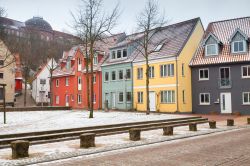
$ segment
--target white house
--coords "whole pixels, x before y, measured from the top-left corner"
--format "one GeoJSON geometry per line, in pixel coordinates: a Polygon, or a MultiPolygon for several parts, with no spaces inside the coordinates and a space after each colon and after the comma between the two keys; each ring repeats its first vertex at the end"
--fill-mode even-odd
{"type": "Polygon", "coordinates": [[[33,80],[32,83],[32,97],[35,101],[37,105],[49,105],[50,101],[50,94],[49,96],[50,90],[50,69],[55,68],[56,68],[57,64],[54,59],[51,59],[47,61],[47,63],[42,66],[35,75],[33,80]]]}

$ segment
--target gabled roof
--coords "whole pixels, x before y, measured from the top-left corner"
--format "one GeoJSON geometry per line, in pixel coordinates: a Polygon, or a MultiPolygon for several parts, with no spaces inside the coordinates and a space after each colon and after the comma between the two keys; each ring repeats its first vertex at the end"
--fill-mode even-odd
{"type": "Polygon", "coordinates": [[[244,40],[248,40],[248,36],[243,32],[239,29],[241,28],[237,28],[234,33],[233,33],[229,39],[229,42],[231,42],[234,37],[237,33],[239,33],[246,39],[244,40]]]}
{"type": "MultiPolygon", "coordinates": [[[[34,80],[38,77],[40,73],[46,69],[47,69],[47,65],[48,66],[50,67],[50,63],[52,66],[52,59],[50,59],[45,63],[40,67],[40,68],[35,74],[33,80],[34,80]]],[[[52,68],[56,68],[57,64],[55,60],[53,58],[53,64],[56,65],[52,68]]]]}
{"type": "Polygon", "coordinates": [[[239,18],[233,19],[214,22],[209,23],[209,24],[203,37],[203,39],[206,39],[209,34],[211,33],[215,35],[223,44],[220,48],[219,55],[215,56],[207,57],[205,57],[205,49],[202,42],[201,44],[200,44],[196,52],[196,53],[190,63],[190,66],[208,65],[215,64],[231,63],[246,62],[250,61],[250,46],[249,44],[247,49],[248,53],[235,54],[231,55],[231,47],[230,38],[234,35],[235,31],[236,33],[240,30],[249,40],[250,36],[250,17],[242,17],[244,18],[239,18]]]}
{"type": "Polygon", "coordinates": [[[203,41],[203,46],[206,44],[207,40],[211,37],[216,40],[216,41],[218,44],[222,44],[222,42],[217,38],[219,37],[216,37],[211,31],[203,41]]]}

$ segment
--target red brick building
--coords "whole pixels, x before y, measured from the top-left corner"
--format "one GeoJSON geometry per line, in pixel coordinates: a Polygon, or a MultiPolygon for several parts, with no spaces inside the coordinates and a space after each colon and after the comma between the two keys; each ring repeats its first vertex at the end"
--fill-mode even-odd
{"type": "MultiPolygon", "coordinates": [[[[69,51],[63,53],[63,57],[59,61],[57,69],[53,72],[52,83],[52,88],[53,106],[70,106],[77,109],[88,109],[87,96],[87,88],[86,81],[87,77],[86,73],[86,69],[84,49],[82,46],[79,45],[74,47],[69,51]]],[[[102,105],[102,81],[101,66],[105,60],[108,56],[109,48],[116,44],[120,37],[121,37],[125,34],[119,34],[105,38],[103,42],[97,42],[95,46],[95,55],[93,60],[94,68],[94,97],[93,101],[95,110],[101,109],[102,105]]]]}

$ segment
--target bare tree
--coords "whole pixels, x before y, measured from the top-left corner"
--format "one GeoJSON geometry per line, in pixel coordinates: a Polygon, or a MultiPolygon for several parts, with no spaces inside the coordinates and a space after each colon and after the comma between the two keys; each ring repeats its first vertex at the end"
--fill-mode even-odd
{"type": "Polygon", "coordinates": [[[136,50],[145,58],[146,64],[146,73],[145,71],[146,85],[146,113],[147,115],[150,114],[149,99],[149,56],[155,51],[153,46],[157,46],[163,41],[155,41],[153,40],[155,36],[161,29],[161,27],[165,25],[166,23],[164,16],[164,13],[160,13],[158,2],[154,0],[148,0],[144,8],[141,12],[137,17],[137,26],[139,31],[142,31],[143,35],[142,39],[136,41],[137,45],[136,50]]]}
{"type": "Polygon", "coordinates": [[[82,34],[78,37],[82,37],[86,47],[86,52],[87,54],[85,55],[89,64],[90,68],[89,74],[90,74],[90,93],[89,107],[90,105],[89,112],[90,110],[89,118],[93,118],[93,99],[94,95],[93,76],[93,60],[95,52],[95,45],[97,41],[103,41],[104,36],[108,33],[111,34],[111,31],[116,24],[117,19],[119,15],[118,8],[118,3],[115,8],[108,14],[103,10],[101,9],[103,8],[102,4],[102,0],[82,0],[82,4],[84,5],[79,7],[78,13],[75,17],[73,14],[73,16],[77,30],[77,32],[79,32],[82,34]]]}

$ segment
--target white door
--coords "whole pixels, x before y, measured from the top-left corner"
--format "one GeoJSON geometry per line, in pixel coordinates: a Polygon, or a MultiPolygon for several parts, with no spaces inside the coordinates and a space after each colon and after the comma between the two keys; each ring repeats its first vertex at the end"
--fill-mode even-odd
{"type": "Polygon", "coordinates": [[[69,106],[69,95],[66,95],[65,100],[65,105],[68,106],[69,106]]]}
{"type": "Polygon", "coordinates": [[[150,111],[156,111],[156,99],[155,92],[149,92],[149,103],[150,111]]]}
{"type": "Polygon", "coordinates": [[[221,113],[232,113],[231,97],[231,93],[221,93],[220,95],[220,99],[221,113]]]}
{"type": "Polygon", "coordinates": [[[116,97],[115,93],[112,93],[112,108],[115,108],[116,104],[116,97]]]}

